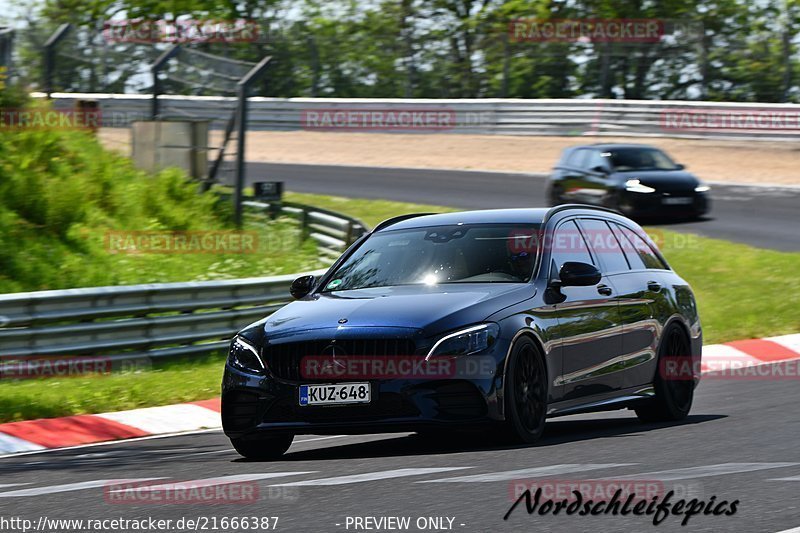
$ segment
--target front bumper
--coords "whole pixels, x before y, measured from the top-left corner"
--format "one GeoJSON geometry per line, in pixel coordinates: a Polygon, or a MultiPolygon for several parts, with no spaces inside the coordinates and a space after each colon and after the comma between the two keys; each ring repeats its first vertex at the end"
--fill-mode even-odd
{"type": "Polygon", "coordinates": [[[658,191],[651,193],[641,193],[622,191],[619,203],[619,210],[627,216],[638,217],[645,217],[649,216],[656,217],[695,217],[705,215],[710,209],[710,201],[708,193],[688,192],[666,192],[658,191]]]}
{"type": "Polygon", "coordinates": [[[233,439],[266,433],[318,434],[349,434],[414,431],[427,429],[460,427],[467,428],[502,420],[502,408],[498,405],[502,383],[502,370],[509,343],[499,340],[494,346],[481,355],[481,359],[495,365],[491,369],[465,379],[459,376],[436,379],[404,379],[352,379],[330,380],[326,382],[371,382],[372,398],[371,403],[333,406],[299,406],[299,385],[318,381],[289,381],[269,375],[261,376],[247,373],[226,364],[222,387],[222,421],[225,434],[233,439]]]}

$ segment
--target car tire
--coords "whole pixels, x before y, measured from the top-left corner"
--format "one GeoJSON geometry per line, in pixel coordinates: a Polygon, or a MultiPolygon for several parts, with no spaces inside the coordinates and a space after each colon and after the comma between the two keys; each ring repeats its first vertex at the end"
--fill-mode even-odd
{"type": "Polygon", "coordinates": [[[514,343],[510,354],[505,383],[505,398],[506,418],[504,432],[505,439],[519,443],[534,444],[539,440],[544,430],[547,411],[547,377],[543,354],[537,345],[531,338],[524,336],[514,343]]]}
{"type": "Polygon", "coordinates": [[[278,459],[288,450],[292,443],[294,435],[288,434],[246,440],[238,438],[231,439],[231,443],[235,450],[243,457],[247,459],[265,461],[278,459]]]}
{"type": "Polygon", "coordinates": [[[691,409],[694,391],[694,381],[686,376],[678,376],[674,379],[665,379],[661,370],[665,358],[679,358],[684,357],[691,358],[688,338],[682,328],[676,324],[671,324],[665,331],[659,348],[658,363],[654,379],[655,397],[644,404],[635,408],[635,412],[640,420],[644,422],[661,422],[678,421],[687,417],[691,409]]]}
{"type": "Polygon", "coordinates": [[[562,197],[563,191],[562,186],[557,184],[553,184],[549,187],[547,195],[550,207],[555,207],[565,202],[562,197]]]}

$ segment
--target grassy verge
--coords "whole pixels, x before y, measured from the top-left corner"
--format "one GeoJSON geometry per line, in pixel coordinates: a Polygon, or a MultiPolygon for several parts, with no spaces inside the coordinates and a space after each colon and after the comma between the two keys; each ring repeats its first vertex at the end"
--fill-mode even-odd
{"type": "Polygon", "coordinates": [[[207,399],[219,396],[224,354],[203,357],[156,362],[151,369],[139,372],[126,372],[107,375],[88,375],[81,377],[30,379],[4,382],[0,388],[0,422],[5,422],[91,413],[108,412],[207,399]]]}
{"type": "Polygon", "coordinates": [[[216,194],[198,194],[197,185],[189,182],[180,171],[173,169],[150,175],[134,168],[130,160],[104,150],[90,134],[81,131],[19,130],[0,130],[0,293],[93,286],[232,278],[295,272],[319,267],[315,245],[310,241],[298,246],[299,233],[292,224],[280,220],[266,225],[253,223],[245,227],[253,245],[226,249],[224,244],[192,248],[190,252],[176,253],[164,250],[165,239],[145,239],[144,243],[162,246],[160,251],[134,249],[142,236],[175,234],[202,236],[209,232],[229,232],[234,230],[230,202],[221,202],[216,194]]]}
{"type": "MultiPolygon", "coordinates": [[[[794,275],[800,265],[800,254],[769,251],[723,241],[659,230],[662,249],[673,267],[691,283],[697,295],[707,343],[716,343],[737,339],[800,332],[800,279],[794,275]]],[[[210,398],[218,394],[223,357],[218,356],[199,360],[163,363],[154,370],[135,374],[11,382],[0,387],[0,422],[5,421],[134,408],[210,398]]],[[[384,201],[356,200],[316,195],[289,193],[286,199],[333,209],[359,218],[371,226],[394,215],[411,212],[450,211],[455,209],[434,206],[384,201]]]]}

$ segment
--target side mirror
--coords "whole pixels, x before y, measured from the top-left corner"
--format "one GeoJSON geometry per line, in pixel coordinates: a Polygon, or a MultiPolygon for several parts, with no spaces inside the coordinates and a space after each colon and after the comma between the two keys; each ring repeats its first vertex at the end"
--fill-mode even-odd
{"type": "Polygon", "coordinates": [[[606,167],[601,165],[597,165],[591,169],[592,171],[597,173],[606,174],[606,175],[610,173],[609,169],[606,167]]]}
{"type": "Polygon", "coordinates": [[[578,262],[565,262],[562,266],[559,272],[559,278],[562,286],[588,286],[597,285],[601,280],[602,275],[598,269],[594,266],[586,263],[578,262]]]}
{"type": "Polygon", "coordinates": [[[314,286],[315,281],[315,277],[311,275],[306,275],[295,279],[290,286],[290,293],[293,298],[299,299],[309,294],[314,286]]]}
{"type": "Polygon", "coordinates": [[[676,164],[675,168],[678,170],[683,170],[687,167],[686,166],[685,164],[679,164],[681,163],[677,164],[676,164]]]}

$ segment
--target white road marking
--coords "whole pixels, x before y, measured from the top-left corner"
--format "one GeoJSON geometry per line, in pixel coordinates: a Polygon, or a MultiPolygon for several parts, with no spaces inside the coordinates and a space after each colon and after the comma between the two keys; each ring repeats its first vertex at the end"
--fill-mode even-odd
{"type": "Polygon", "coordinates": [[[152,481],[166,478],[160,477],[155,478],[114,479],[105,479],[82,482],[18,490],[0,493],[0,498],[5,497],[19,497],[36,496],[89,489],[117,483],[131,483],[152,481]]]}
{"type": "Polygon", "coordinates": [[[800,533],[800,527],[797,527],[792,529],[784,530],[776,533],[800,533]]]}
{"type": "Polygon", "coordinates": [[[192,456],[205,455],[213,454],[230,453],[236,453],[236,451],[232,448],[228,448],[230,449],[217,450],[204,452],[200,452],[191,454],[192,456]]]}
{"type": "Polygon", "coordinates": [[[466,469],[471,467],[443,467],[439,468],[408,468],[351,475],[316,479],[297,482],[276,484],[269,486],[325,486],[349,484],[397,478],[466,469]]]}
{"type": "MultiPolygon", "coordinates": [[[[43,454],[68,451],[78,449],[103,446],[108,446],[122,444],[128,444],[134,442],[192,435],[208,433],[221,433],[221,428],[206,429],[191,431],[184,431],[139,437],[129,439],[106,441],[65,447],[45,449],[45,448],[30,451],[0,455],[0,459],[11,458],[35,454],[43,454]]],[[[56,460],[66,459],[64,458],[58,458],[56,460]]]]}
{"type": "Polygon", "coordinates": [[[329,436],[319,437],[301,440],[296,440],[292,443],[295,444],[324,440],[326,440],[338,438],[348,437],[348,435],[337,435],[333,436],[329,436]]]}
{"type": "Polygon", "coordinates": [[[0,433],[0,453],[8,453],[43,450],[43,446],[3,433],[0,433]]]}
{"type": "Polygon", "coordinates": [[[190,431],[202,428],[218,428],[221,424],[220,413],[197,405],[189,404],[172,405],[146,408],[110,413],[99,414],[95,416],[133,427],[152,434],[157,434],[169,432],[190,431]]]}
{"type": "Polygon", "coordinates": [[[635,465],[639,463],[615,463],[611,464],[561,464],[515,470],[448,478],[422,481],[416,483],[450,483],[473,482],[487,482],[504,481],[529,477],[533,478],[543,476],[547,476],[592,470],[635,465]]]}
{"type": "Polygon", "coordinates": [[[790,334],[774,337],[768,337],[764,339],[774,342],[783,346],[784,347],[797,353],[800,358],[800,334],[790,334]]]}
{"type": "Polygon", "coordinates": [[[668,481],[742,473],[768,469],[796,466],[800,463],[790,463],[727,463],[711,465],[707,465],[685,468],[661,471],[656,471],[624,476],[607,477],[602,479],[625,480],[653,480],[668,481]]]}
{"type": "Polygon", "coordinates": [[[732,368],[746,367],[760,365],[762,361],[731,346],[720,344],[703,346],[703,373],[713,370],[719,372],[732,368]]]}
{"type": "Polygon", "coordinates": [[[168,483],[131,488],[114,490],[109,492],[115,493],[122,492],[144,492],[170,490],[191,489],[247,482],[279,477],[317,473],[317,471],[300,471],[296,472],[279,472],[235,475],[168,483]]]}
{"type": "Polygon", "coordinates": [[[791,477],[777,478],[769,479],[769,481],[795,481],[800,482],[800,476],[795,476],[791,477]]]}

